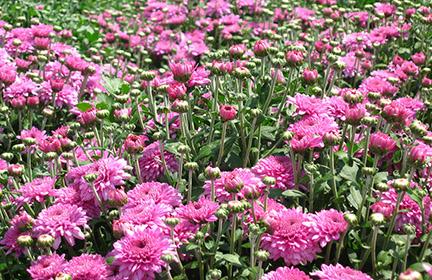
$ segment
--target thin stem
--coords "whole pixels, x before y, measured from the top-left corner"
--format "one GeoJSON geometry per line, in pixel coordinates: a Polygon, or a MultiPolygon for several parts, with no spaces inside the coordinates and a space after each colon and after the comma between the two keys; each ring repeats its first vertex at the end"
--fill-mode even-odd
{"type": "Polygon", "coordinates": [[[216,164],[217,167],[219,167],[221,163],[224,152],[224,145],[226,134],[226,133],[228,122],[223,122],[222,128],[222,132],[221,137],[220,146],[218,158],[216,164]]]}

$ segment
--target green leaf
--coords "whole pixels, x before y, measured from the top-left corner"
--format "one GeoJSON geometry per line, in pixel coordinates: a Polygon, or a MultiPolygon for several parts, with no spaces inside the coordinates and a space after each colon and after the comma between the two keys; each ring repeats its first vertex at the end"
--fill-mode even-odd
{"type": "Polygon", "coordinates": [[[282,194],[284,197],[288,197],[295,198],[306,197],[306,194],[300,191],[296,190],[287,190],[282,193],[282,194]]]}
{"type": "Polygon", "coordinates": [[[339,174],[339,176],[349,181],[355,181],[359,168],[355,163],[353,166],[345,165],[342,169],[339,174]]]}
{"type": "Polygon", "coordinates": [[[241,261],[240,263],[239,255],[235,254],[224,254],[220,257],[228,262],[235,265],[240,266],[241,266],[241,261]]]}
{"type": "Polygon", "coordinates": [[[362,198],[360,191],[353,186],[351,186],[350,189],[350,194],[347,198],[351,206],[352,206],[356,209],[358,209],[360,204],[361,204],[362,198]]]}
{"type": "Polygon", "coordinates": [[[85,112],[91,109],[92,109],[92,105],[88,103],[84,102],[80,102],[82,103],[78,103],[76,106],[81,112],[85,112]]]}
{"type": "Polygon", "coordinates": [[[106,76],[103,76],[103,84],[102,82],[103,87],[107,90],[108,93],[113,94],[118,94],[122,85],[122,83],[121,79],[117,78],[110,78],[106,76]]]}

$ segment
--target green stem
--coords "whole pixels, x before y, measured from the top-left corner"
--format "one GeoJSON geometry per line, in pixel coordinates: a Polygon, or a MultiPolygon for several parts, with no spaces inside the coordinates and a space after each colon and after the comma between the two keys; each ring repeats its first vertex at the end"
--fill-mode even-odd
{"type": "Polygon", "coordinates": [[[191,168],[188,172],[188,196],[187,201],[188,203],[192,201],[192,187],[193,189],[192,183],[193,175],[193,171],[191,168]]]}
{"type": "Polygon", "coordinates": [[[423,260],[427,249],[428,249],[432,235],[432,229],[428,234],[426,239],[424,243],[421,251],[419,257],[418,262],[420,262],[420,264],[423,260]]]}
{"type": "Polygon", "coordinates": [[[398,214],[400,206],[401,203],[405,194],[405,191],[401,191],[398,195],[395,208],[393,212],[389,227],[387,232],[383,247],[383,250],[386,250],[392,233],[395,225],[396,218],[398,214]]]}
{"type": "Polygon", "coordinates": [[[226,133],[228,122],[223,122],[222,127],[222,131],[220,145],[219,153],[218,158],[216,163],[216,167],[219,167],[221,163],[224,152],[224,145],[226,134],[226,133]]]}

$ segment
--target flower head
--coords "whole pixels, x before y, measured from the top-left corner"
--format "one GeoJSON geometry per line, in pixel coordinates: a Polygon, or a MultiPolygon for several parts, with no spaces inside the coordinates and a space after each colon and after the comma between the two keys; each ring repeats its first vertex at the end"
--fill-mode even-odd
{"type": "Polygon", "coordinates": [[[41,211],[35,221],[35,225],[34,230],[37,235],[46,234],[52,235],[55,239],[53,246],[56,250],[59,246],[63,236],[72,247],[75,243],[75,238],[80,239],[84,239],[84,234],[81,229],[87,224],[88,218],[83,209],[75,205],[67,204],[55,204],[41,211]]]}
{"type": "Polygon", "coordinates": [[[311,273],[312,276],[316,276],[317,277],[321,280],[373,280],[371,277],[366,274],[365,274],[360,271],[347,267],[343,267],[343,266],[339,264],[333,265],[327,265],[323,264],[320,271],[318,271],[311,273]]]}
{"type": "Polygon", "coordinates": [[[119,276],[129,280],[154,279],[155,277],[155,273],[160,273],[165,263],[161,258],[165,253],[172,253],[172,245],[169,237],[164,234],[158,229],[144,228],[146,229],[137,229],[120,240],[114,243],[114,249],[112,253],[114,257],[113,265],[118,266],[119,276]]]}
{"type": "Polygon", "coordinates": [[[32,263],[29,269],[27,269],[32,279],[37,280],[55,279],[58,273],[62,272],[67,262],[66,261],[63,255],[54,254],[48,255],[39,256],[37,260],[32,263]]]}
{"type": "Polygon", "coordinates": [[[102,256],[94,254],[82,254],[82,255],[74,257],[65,265],[64,272],[71,276],[75,280],[87,280],[85,279],[103,280],[108,279],[111,273],[109,268],[105,260],[102,256]]]}

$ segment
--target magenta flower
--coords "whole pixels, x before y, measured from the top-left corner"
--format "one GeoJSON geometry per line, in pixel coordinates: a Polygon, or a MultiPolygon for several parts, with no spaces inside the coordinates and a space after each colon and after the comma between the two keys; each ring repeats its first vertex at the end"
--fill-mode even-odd
{"type": "Polygon", "coordinates": [[[66,264],[64,268],[64,272],[71,276],[75,280],[87,280],[85,279],[103,280],[108,279],[111,273],[110,269],[105,260],[102,256],[98,255],[86,254],[82,254],[82,255],[74,257],[66,264]]]}
{"type": "Polygon", "coordinates": [[[386,154],[395,150],[396,146],[396,141],[394,140],[388,135],[384,133],[380,132],[376,132],[372,134],[371,133],[370,140],[369,149],[370,149],[372,153],[379,154],[386,154]]]}
{"type": "MultiPolygon", "coordinates": [[[[164,175],[165,171],[162,162],[161,157],[160,146],[159,142],[155,142],[145,147],[142,156],[139,160],[139,164],[141,172],[142,177],[145,182],[155,181],[164,175]]],[[[168,170],[172,172],[177,170],[178,166],[177,159],[176,161],[175,156],[167,151],[164,151],[164,155],[168,170]]]]}
{"type": "Polygon", "coordinates": [[[17,238],[22,235],[26,235],[31,234],[32,227],[34,222],[33,218],[25,212],[21,212],[21,213],[15,216],[11,221],[9,229],[6,232],[2,240],[0,240],[0,244],[7,249],[6,254],[15,253],[16,256],[20,256],[24,252],[24,248],[17,244],[17,238]]]}
{"type": "Polygon", "coordinates": [[[293,173],[292,162],[290,158],[286,156],[269,156],[269,157],[262,159],[252,168],[252,172],[262,179],[267,176],[272,177],[276,179],[276,183],[275,187],[284,190],[289,189],[294,187],[294,177],[293,173]]]}
{"type": "Polygon", "coordinates": [[[341,234],[345,232],[348,228],[348,223],[345,221],[343,213],[340,212],[334,209],[328,210],[323,210],[311,216],[315,223],[313,223],[314,229],[314,235],[311,239],[318,241],[321,247],[325,247],[329,242],[339,240],[341,234]]]}
{"type": "Polygon", "coordinates": [[[174,80],[183,83],[187,82],[190,78],[195,69],[195,62],[191,61],[183,61],[185,62],[181,62],[175,63],[177,62],[171,62],[169,63],[169,67],[174,77],[174,80]]]}
{"type": "Polygon", "coordinates": [[[75,238],[83,240],[85,238],[81,228],[87,225],[88,218],[82,208],[75,205],[65,204],[55,204],[41,211],[35,221],[34,232],[35,230],[36,235],[47,234],[52,235],[55,239],[53,247],[54,249],[58,248],[61,242],[61,238],[64,237],[67,242],[73,247],[75,243],[75,238]]]}
{"type": "Polygon", "coordinates": [[[219,114],[223,122],[229,121],[235,119],[235,118],[237,114],[237,110],[234,106],[228,105],[221,105],[219,109],[219,114]]]}
{"type": "Polygon", "coordinates": [[[269,251],[271,259],[276,260],[283,258],[286,265],[293,265],[304,264],[315,259],[317,253],[321,251],[321,249],[318,242],[313,239],[314,233],[315,223],[312,218],[296,209],[285,209],[280,211],[271,211],[266,219],[269,226],[268,233],[263,235],[261,247],[266,250],[269,251]]]}
{"type": "Polygon", "coordinates": [[[178,217],[183,219],[191,223],[196,224],[202,224],[216,221],[217,219],[215,215],[216,212],[219,207],[220,206],[216,203],[210,200],[202,197],[197,201],[193,201],[186,205],[180,207],[176,209],[176,213],[178,217]]]}
{"type": "Polygon", "coordinates": [[[32,279],[37,280],[41,280],[54,279],[59,273],[63,271],[66,264],[67,263],[63,255],[59,255],[55,253],[53,255],[47,255],[39,256],[37,260],[32,263],[29,269],[27,269],[32,279]]]}
{"type": "Polygon", "coordinates": [[[176,189],[169,185],[165,183],[153,182],[148,182],[137,185],[131,190],[127,193],[128,197],[128,204],[124,207],[133,207],[142,203],[148,200],[153,200],[155,203],[168,205],[172,207],[178,207],[181,203],[181,197],[180,193],[176,189]]]}
{"type": "MultiPolygon", "coordinates": [[[[228,172],[221,172],[221,177],[214,181],[215,188],[215,192],[217,200],[221,202],[225,202],[232,199],[232,194],[226,191],[225,185],[227,185],[227,181],[232,181],[233,178],[236,178],[243,183],[243,187],[252,187],[253,189],[258,188],[261,192],[265,187],[260,178],[253,173],[250,169],[237,168],[232,171],[228,172]]],[[[211,181],[207,180],[203,186],[204,190],[204,196],[209,197],[211,193],[211,181]]],[[[238,198],[245,198],[241,190],[237,195],[238,198]]]]}
{"type": "Polygon", "coordinates": [[[317,271],[310,274],[314,276],[318,277],[318,279],[323,280],[373,280],[371,277],[366,274],[365,274],[360,271],[347,267],[343,267],[343,266],[339,264],[333,265],[329,265],[323,264],[320,271],[317,271]]]}
{"type": "Polygon", "coordinates": [[[118,267],[118,276],[128,280],[154,279],[156,273],[160,273],[165,263],[161,258],[164,254],[173,253],[173,247],[169,237],[165,235],[158,229],[147,229],[138,229],[118,241],[114,243],[114,249],[112,253],[114,257],[113,265],[118,267]]]}
{"type": "Polygon", "coordinates": [[[311,278],[305,273],[297,268],[291,267],[292,268],[286,267],[279,267],[274,271],[264,274],[262,278],[259,279],[262,280],[289,280],[287,279],[294,280],[311,280],[311,278]]]}
{"type": "Polygon", "coordinates": [[[55,195],[55,191],[54,187],[56,180],[50,177],[43,177],[41,178],[37,178],[19,188],[18,192],[20,196],[16,198],[18,205],[22,205],[25,203],[32,204],[30,203],[36,202],[43,203],[47,197],[55,195]]]}

